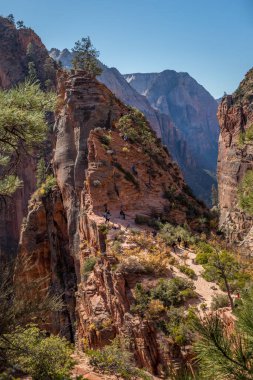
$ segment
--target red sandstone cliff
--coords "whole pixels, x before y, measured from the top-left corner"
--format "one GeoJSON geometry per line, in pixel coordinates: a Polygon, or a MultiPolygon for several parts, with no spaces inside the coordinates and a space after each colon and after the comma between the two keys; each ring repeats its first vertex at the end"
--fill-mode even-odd
{"type": "Polygon", "coordinates": [[[248,215],[239,208],[238,201],[238,189],[241,181],[245,175],[246,171],[253,168],[253,146],[252,142],[245,143],[242,141],[243,135],[253,124],[253,113],[252,109],[253,101],[253,70],[251,69],[234,94],[224,97],[221,102],[218,111],[218,116],[220,127],[218,166],[219,199],[220,209],[220,225],[224,230],[228,240],[231,244],[235,244],[240,247],[243,253],[252,253],[253,247],[253,222],[252,217],[248,215]]]}
{"type": "MultiPolygon", "coordinates": [[[[31,201],[26,223],[22,228],[19,253],[19,264],[16,270],[16,281],[24,281],[31,282],[33,278],[40,276],[45,278],[43,290],[62,294],[66,307],[63,313],[49,316],[47,321],[51,331],[59,331],[73,339],[74,333],[79,346],[101,347],[118,334],[129,338],[137,363],[155,373],[170,360],[183,360],[181,350],[156,330],[155,325],[131,313],[131,304],[133,300],[133,289],[136,283],[146,278],[141,273],[130,275],[114,268],[120,262],[111,253],[108,245],[113,239],[113,228],[107,237],[103,233],[104,223],[103,213],[105,203],[111,212],[111,220],[117,229],[124,231],[135,226],[134,220],[136,215],[161,217],[171,222],[182,224],[186,222],[194,228],[194,220],[191,215],[192,209],[200,215],[204,212],[198,202],[188,194],[180,170],[157,139],[151,151],[147,150],[141,143],[126,141],[117,126],[117,122],[122,115],[128,114],[130,110],[124,105],[103,85],[79,72],[69,76],[63,72],[58,77],[58,109],[55,126],[56,140],[54,155],[54,168],[59,189],[53,188],[45,197],[36,192],[31,201]],[[83,276],[83,265],[90,256],[97,257],[97,264],[88,278],[83,276]],[[179,196],[175,202],[164,199],[164,191],[172,189],[179,196]],[[126,214],[126,220],[121,220],[119,213],[122,206],[126,214]],[[138,173],[136,176],[130,175],[133,163],[138,173]],[[28,269],[24,264],[28,258],[30,262],[28,269]],[[109,134],[109,143],[103,143],[109,134]],[[167,345],[161,352],[161,344],[167,345]]],[[[155,275],[148,280],[155,282],[159,279],[155,275]]]]}
{"type": "MultiPolygon", "coordinates": [[[[28,62],[33,61],[35,65],[39,80],[44,83],[47,78],[47,74],[44,66],[47,59],[50,59],[46,48],[36,33],[31,28],[25,28],[17,29],[14,24],[7,19],[0,16],[0,87],[5,88],[9,88],[19,82],[24,80],[28,73],[28,62]],[[27,50],[27,49],[30,44],[30,57],[27,50]]],[[[53,82],[55,85],[55,73],[51,72],[53,82]]],[[[56,67],[56,65],[52,62],[53,67],[56,67]]]]}
{"type": "MultiPolygon", "coordinates": [[[[32,60],[34,61],[38,77],[43,86],[50,75],[53,87],[56,82],[55,71],[56,65],[52,61],[52,66],[45,67],[47,60],[51,60],[45,47],[39,38],[32,29],[26,28],[16,29],[15,25],[5,18],[0,17],[0,88],[9,88],[24,80],[28,73],[28,62],[32,60]],[[27,51],[29,44],[32,45],[32,55],[28,56],[27,51]]],[[[18,174],[25,186],[16,192],[11,199],[0,202],[0,261],[6,258],[15,257],[20,233],[20,227],[23,219],[27,213],[27,209],[28,201],[36,187],[36,159],[31,157],[22,157],[18,169],[18,174]]]]}

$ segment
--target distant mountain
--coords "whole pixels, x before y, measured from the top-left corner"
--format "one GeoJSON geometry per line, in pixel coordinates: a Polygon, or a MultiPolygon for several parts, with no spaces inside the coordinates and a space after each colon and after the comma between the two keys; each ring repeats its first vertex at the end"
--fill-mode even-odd
{"type": "Polygon", "coordinates": [[[217,112],[217,101],[194,79],[187,73],[181,73],[171,70],[166,70],[160,73],[142,74],[127,74],[123,76],[131,86],[148,100],[151,106],[162,113],[168,115],[182,134],[192,152],[201,164],[202,168],[215,174],[217,160],[219,128],[216,114],[217,112]]]}
{"type": "MultiPolygon", "coordinates": [[[[216,183],[215,175],[216,171],[217,148],[218,140],[218,125],[215,121],[216,117],[217,104],[210,94],[192,78],[187,74],[190,83],[186,87],[185,92],[181,90],[182,84],[181,77],[183,73],[174,73],[180,75],[180,80],[176,87],[178,87],[178,94],[174,88],[175,95],[175,99],[168,97],[168,104],[167,108],[159,109],[159,100],[152,102],[149,95],[149,91],[151,83],[156,83],[158,74],[128,74],[124,76],[115,68],[109,68],[103,65],[103,71],[101,75],[98,79],[103,83],[121,100],[126,104],[138,108],[143,112],[157,134],[162,140],[163,144],[167,146],[174,159],[178,162],[183,172],[187,182],[197,196],[209,204],[212,184],[216,183]],[[180,118],[176,111],[183,114],[180,118]],[[168,112],[170,105],[173,112],[168,112]],[[201,140],[202,147],[197,146],[201,140]],[[195,111],[195,120],[192,116],[195,111]],[[202,137],[196,135],[200,133],[202,137]],[[216,105],[214,108],[213,100],[216,105]]],[[[64,67],[71,69],[71,64],[72,54],[66,48],[62,51],[54,48],[49,51],[50,56],[56,60],[61,62],[64,67]]],[[[166,89],[162,90],[166,95],[166,89]]]]}

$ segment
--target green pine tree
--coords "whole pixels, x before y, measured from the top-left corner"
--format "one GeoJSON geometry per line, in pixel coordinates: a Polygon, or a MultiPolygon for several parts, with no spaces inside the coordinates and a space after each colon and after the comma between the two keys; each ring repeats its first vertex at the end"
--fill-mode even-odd
{"type": "Polygon", "coordinates": [[[90,37],[86,37],[81,39],[76,42],[74,47],[72,50],[74,59],[73,57],[72,63],[74,68],[77,69],[81,69],[86,71],[90,76],[94,77],[101,74],[102,70],[99,66],[97,59],[99,55],[99,53],[94,47],[91,42],[90,37]]]}
{"type": "Polygon", "coordinates": [[[9,90],[0,90],[0,107],[1,111],[0,116],[0,164],[2,167],[0,178],[0,196],[10,196],[16,189],[22,185],[16,174],[16,170],[19,162],[23,155],[29,154],[34,148],[43,142],[46,136],[47,126],[45,115],[47,111],[53,111],[56,99],[55,94],[51,92],[45,93],[41,90],[38,83],[28,80],[16,87],[9,90]]]}
{"type": "Polygon", "coordinates": [[[236,313],[236,319],[234,328],[229,327],[216,313],[206,315],[201,319],[195,320],[195,327],[197,334],[197,341],[195,344],[195,348],[200,366],[201,374],[201,379],[216,380],[253,380],[253,322],[252,318],[253,312],[253,293],[250,291],[244,295],[241,305],[236,313]]]}

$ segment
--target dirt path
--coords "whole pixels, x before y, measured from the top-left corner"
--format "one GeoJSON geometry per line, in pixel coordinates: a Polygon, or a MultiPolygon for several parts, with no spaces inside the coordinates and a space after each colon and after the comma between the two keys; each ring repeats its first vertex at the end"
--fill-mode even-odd
{"type": "MultiPolygon", "coordinates": [[[[216,283],[207,281],[202,277],[203,267],[195,263],[196,254],[192,250],[188,249],[177,248],[175,253],[171,251],[172,256],[178,260],[180,264],[185,264],[190,267],[194,271],[196,275],[196,279],[193,279],[194,284],[196,289],[195,290],[199,296],[199,300],[195,303],[199,308],[202,303],[206,304],[208,308],[210,308],[212,297],[218,294],[225,294],[219,287],[216,283]]],[[[178,275],[185,278],[189,278],[184,274],[179,271],[179,269],[175,268],[174,272],[178,275]]]]}

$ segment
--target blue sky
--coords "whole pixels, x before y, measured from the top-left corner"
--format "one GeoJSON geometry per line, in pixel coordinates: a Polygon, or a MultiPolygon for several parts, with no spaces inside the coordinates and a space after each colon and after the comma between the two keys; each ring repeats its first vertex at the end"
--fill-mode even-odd
{"type": "Polygon", "coordinates": [[[102,62],[109,66],[117,67],[122,73],[139,72],[157,72],[166,69],[173,69],[177,71],[186,71],[207,89],[213,96],[218,97],[222,96],[224,91],[230,93],[234,91],[245,74],[253,65],[253,0],[0,0],[0,14],[5,16],[12,12],[17,20],[22,19],[26,25],[32,27],[42,39],[47,48],[56,47],[60,49],[73,47],[75,41],[81,37],[89,35],[95,47],[99,50],[102,62]]]}

